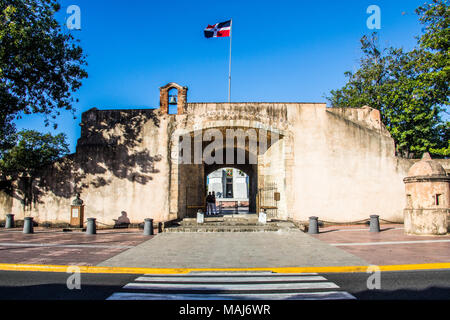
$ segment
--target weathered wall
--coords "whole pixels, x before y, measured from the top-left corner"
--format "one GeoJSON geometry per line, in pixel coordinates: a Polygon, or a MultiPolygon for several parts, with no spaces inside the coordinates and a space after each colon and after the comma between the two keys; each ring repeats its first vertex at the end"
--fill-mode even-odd
{"type": "Polygon", "coordinates": [[[188,131],[201,129],[226,127],[261,128],[280,133],[280,141],[259,157],[258,170],[258,183],[261,188],[266,180],[275,182],[281,192],[281,200],[279,204],[279,217],[284,219],[307,220],[309,216],[316,215],[326,221],[349,222],[366,219],[372,214],[379,214],[382,219],[402,222],[405,202],[404,184],[403,180],[413,161],[396,158],[394,142],[381,122],[379,112],[367,107],[359,109],[327,109],[325,104],[265,103],[213,103],[203,104],[189,103],[185,115],[177,117],[178,127],[188,131]]]}
{"type": "Polygon", "coordinates": [[[394,142],[379,122],[378,126],[374,113],[349,109],[349,115],[343,110],[327,109],[325,105],[300,105],[298,110],[292,110],[290,117],[293,127],[295,143],[294,148],[293,184],[289,207],[293,209],[296,220],[307,220],[309,216],[317,216],[322,220],[336,222],[350,222],[366,219],[372,214],[379,214],[382,219],[402,222],[402,211],[404,207],[404,185],[402,180],[405,176],[411,164],[395,157],[394,142]]]}
{"type": "Polygon", "coordinates": [[[100,111],[93,109],[83,114],[82,123],[82,135],[78,142],[76,154],[67,157],[44,170],[35,180],[33,187],[34,202],[24,210],[19,196],[11,198],[0,194],[1,220],[6,213],[15,213],[17,221],[30,214],[38,222],[68,223],[70,218],[70,205],[75,196],[76,192],[80,192],[85,204],[85,218],[95,217],[100,224],[114,225],[114,220],[121,216],[121,212],[125,211],[132,223],[139,223],[149,216],[157,221],[168,220],[168,181],[169,171],[167,151],[168,136],[167,131],[167,117],[158,118],[152,110],[128,110],[100,111]]]}

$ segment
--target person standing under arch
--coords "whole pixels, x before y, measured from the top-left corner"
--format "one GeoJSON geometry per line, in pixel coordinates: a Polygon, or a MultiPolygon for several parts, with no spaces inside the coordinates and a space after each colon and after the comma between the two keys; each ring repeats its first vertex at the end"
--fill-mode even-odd
{"type": "Polygon", "coordinates": [[[212,193],[213,212],[215,212],[212,214],[217,215],[218,215],[216,203],[216,196],[214,190],[212,193]]]}
{"type": "Polygon", "coordinates": [[[207,216],[211,216],[213,213],[214,208],[213,203],[215,201],[211,193],[210,191],[206,198],[207,210],[206,214],[207,216]]]}

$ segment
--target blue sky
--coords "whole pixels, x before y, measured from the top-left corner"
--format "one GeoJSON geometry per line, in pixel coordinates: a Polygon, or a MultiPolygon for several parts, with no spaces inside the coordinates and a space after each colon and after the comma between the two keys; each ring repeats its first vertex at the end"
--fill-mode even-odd
{"type": "Polygon", "coordinates": [[[76,141],[79,137],[81,113],[91,108],[106,109],[159,107],[159,88],[169,82],[176,82],[189,87],[188,102],[227,102],[228,88],[229,38],[207,39],[202,35],[206,25],[233,19],[232,102],[256,101],[277,102],[326,102],[325,96],[330,90],[342,87],[345,83],[344,71],[355,69],[361,55],[359,38],[374,31],[367,28],[366,22],[370,15],[365,12],[370,5],[379,5],[381,12],[380,44],[411,49],[417,43],[414,37],[420,34],[421,28],[414,10],[426,0],[368,1],[364,0],[272,1],[263,0],[257,1],[177,1],[131,0],[127,1],[85,0],[61,0],[62,10],[56,17],[65,25],[67,6],[78,5],[81,10],[81,31],[70,31],[79,39],[87,56],[89,77],[75,96],[79,99],[75,120],[70,113],[65,113],[58,119],[59,127],[56,131],[43,127],[43,117],[35,115],[27,116],[16,122],[18,129],[29,128],[51,133],[63,132],[67,133],[71,151],[75,151],[76,141]]]}

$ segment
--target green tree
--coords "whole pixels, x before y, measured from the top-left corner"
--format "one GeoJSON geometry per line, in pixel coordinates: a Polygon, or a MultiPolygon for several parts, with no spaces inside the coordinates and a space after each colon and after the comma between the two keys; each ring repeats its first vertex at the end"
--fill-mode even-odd
{"type": "Polygon", "coordinates": [[[73,104],[74,102],[73,93],[80,88],[82,79],[87,77],[87,72],[83,69],[87,64],[82,49],[72,35],[64,32],[54,16],[61,7],[56,0],[0,0],[0,152],[11,147],[12,135],[15,130],[13,121],[23,114],[39,113],[45,115],[45,124],[57,125],[55,121],[61,110],[68,110],[74,112],[73,104]]]}
{"type": "Polygon", "coordinates": [[[17,141],[13,147],[5,151],[2,158],[0,160],[0,170],[3,176],[11,175],[24,174],[27,176],[31,176],[35,175],[36,171],[52,163],[67,154],[69,151],[68,145],[66,141],[66,135],[62,133],[54,136],[51,133],[43,134],[33,130],[24,130],[15,134],[17,141]]]}
{"type": "Polygon", "coordinates": [[[12,194],[13,190],[12,185],[12,181],[17,180],[19,184],[15,190],[22,198],[21,200],[24,207],[31,205],[34,193],[33,188],[33,183],[37,171],[57,160],[69,152],[65,134],[59,134],[54,136],[50,134],[44,134],[31,130],[25,130],[13,135],[16,142],[14,146],[4,151],[0,163],[0,189],[8,193],[12,194]]]}
{"type": "Polygon", "coordinates": [[[408,158],[420,156],[423,152],[428,151],[435,155],[442,156],[448,156],[450,150],[448,141],[449,131],[449,123],[443,121],[441,116],[449,102],[449,94],[448,81],[449,77],[448,40],[445,44],[442,38],[448,38],[448,27],[444,28],[446,20],[448,25],[449,8],[447,0],[434,0],[433,4],[427,4],[417,10],[421,21],[425,26],[424,35],[418,39],[419,47],[407,53],[403,49],[391,48],[381,49],[377,42],[377,33],[373,33],[371,37],[364,36],[361,40],[363,55],[360,61],[360,67],[355,73],[349,72],[344,73],[349,80],[344,87],[338,90],[332,90],[327,98],[331,103],[333,107],[360,107],[367,105],[380,110],[383,121],[395,141],[398,154],[408,158]]]}
{"type": "MultiPolygon", "coordinates": [[[[448,116],[449,95],[450,65],[450,9],[448,0],[433,0],[432,4],[426,4],[418,8],[416,12],[420,17],[421,22],[425,28],[424,33],[419,39],[419,44],[424,55],[423,59],[428,67],[428,71],[424,76],[435,89],[437,103],[441,103],[445,112],[448,116]]],[[[448,121],[439,125],[437,129],[439,133],[440,140],[437,147],[429,149],[432,153],[450,156],[450,122],[448,121]]]]}

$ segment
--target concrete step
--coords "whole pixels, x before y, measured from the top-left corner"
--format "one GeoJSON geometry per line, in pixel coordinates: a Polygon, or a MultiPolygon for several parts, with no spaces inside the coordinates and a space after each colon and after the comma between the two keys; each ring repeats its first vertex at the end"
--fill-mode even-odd
{"type": "Polygon", "coordinates": [[[69,228],[63,228],[63,230],[61,231],[66,232],[85,232],[86,230],[86,228],[79,228],[71,227],[69,228]]]}
{"type": "MultiPolygon", "coordinates": [[[[258,216],[254,214],[248,214],[246,215],[242,214],[240,215],[227,215],[209,216],[205,216],[204,218],[205,222],[251,222],[255,223],[258,222],[258,216]]],[[[188,223],[192,222],[196,222],[198,220],[195,218],[185,218],[184,217],[183,222],[188,223]]]]}
{"type": "MultiPolygon", "coordinates": [[[[215,221],[205,220],[205,225],[214,226],[226,225],[233,226],[240,226],[259,225],[258,220],[252,221],[233,220],[229,221],[215,221]]],[[[184,221],[184,220],[179,223],[182,226],[194,226],[198,225],[197,221],[184,221]]]]}
{"type": "Polygon", "coordinates": [[[218,232],[216,233],[225,232],[275,232],[279,230],[278,225],[262,225],[258,226],[254,225],[250,226],[236,226],[224,225],[220,226],[208,225],[199,225],[195,226],[188,226],[170,227],[165,229],[164,232],[193,232],[197,233],[204,232],[218,232]]]}
{"type": "Polygon", "coordinates": [[[293,223],[286,221],[269,222],[266,224],[261,224],[256,220],[230,219],[225,219],[218,217],[214,217],[212,218],[207,218],[203,224],[198,224],[196,219],[185,219],[177,224],[170,226],[172,227],[165,228],[164,232],[275,232],[281,230],[287,231],[298,230],[298,229],[293,223]]]}
{"type": "Polygon", "coordinates": [[[184,218],[181,222],[175,223],[171,226],[164,229],[164,232],[275,232],[281,230],[287,231],[298,230],[298,229],[292,222],[286,221],[269,221],[265,224],[259,223],[257,214],[240,214],[238,215],[205,216],[204,223],[200,224],[198,223],[196,218],[184,218]]]}

